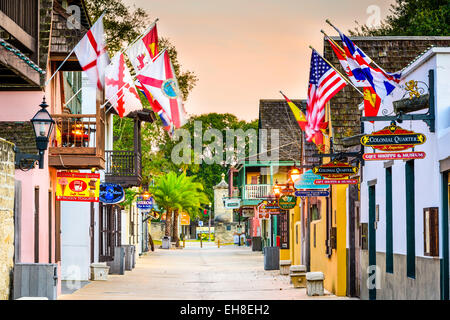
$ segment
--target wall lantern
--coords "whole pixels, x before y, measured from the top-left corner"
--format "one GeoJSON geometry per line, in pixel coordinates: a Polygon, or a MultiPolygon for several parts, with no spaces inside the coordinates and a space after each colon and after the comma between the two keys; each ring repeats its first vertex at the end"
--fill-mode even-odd
{"type": "Polygon", "coordinates": [[[294,183],[300,178],[302,173],[301,172],[298,168],[294,167],[294,168],[290,170],[289,175],[289,179],[294,183]]]}
{"type": "Polygon", "coordinates": [[[276,197],[278,198],[281,194],[281,189],[282,189],[280,185],[278,185],[278,182],[277,179],[273,187],[273,192],[275,196],[276,197]]]}
{"type": "Polygon", "coordinates": [[[20,153],[19,149],[15,147],[16,157],[15,164],[22,170],[26,171],[32,168],[37,161],[39,164],[39,168],[42,169],[44,168],[44,154],[47,149],[50,135],[52,131],[53,127],[55,123],[51,116],[46,109],[48,106],[46,102],[45,101],[45,96],[40,106],[41,108],[30,121],[31,121],[34,131],[36,143],[36,147],[40,153],[38,155],[32,154],[28,154],[20,153]]]}

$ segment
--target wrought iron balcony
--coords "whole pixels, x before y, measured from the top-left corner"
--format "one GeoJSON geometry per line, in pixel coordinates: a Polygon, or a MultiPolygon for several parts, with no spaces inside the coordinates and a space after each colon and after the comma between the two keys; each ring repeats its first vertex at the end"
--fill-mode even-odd
{"type": "Polygon", "coordinates": [[[113,183],[122,185],[123,187],[140,186],[142,179],[141,154],[135,151],[113,151],[109,150],[105,152],[106,167],[105,170],[105,181],[109,183],[113,183]]]}

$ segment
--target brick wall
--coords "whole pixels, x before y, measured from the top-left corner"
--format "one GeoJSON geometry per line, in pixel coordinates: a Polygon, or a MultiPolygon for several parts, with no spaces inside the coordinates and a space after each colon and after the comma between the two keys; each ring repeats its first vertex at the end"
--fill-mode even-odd
{"type": "Polygon", "coordinates": [[[14,264],[14,180],[14,158],[13,145],[0,137],[0,300],[4,300],[9,299],[10,293],[10,282],[14,264]]]}

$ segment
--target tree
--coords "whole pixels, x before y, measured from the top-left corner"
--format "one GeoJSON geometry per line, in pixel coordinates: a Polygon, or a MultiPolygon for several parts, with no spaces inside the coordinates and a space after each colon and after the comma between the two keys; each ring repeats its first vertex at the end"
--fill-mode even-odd
{"type": "Polygon", "coordinates": [[[396,0],[395,4],[392,4],[390,10],[391,14],[383,21],[379,27],[372,28],[366,25],[359,26],[353,30],[350,30],[350,34],[354,36],[389,36],[393,35],[400,36],[437,36],[450,34],[450,5],[449,0],[396,0]]]}

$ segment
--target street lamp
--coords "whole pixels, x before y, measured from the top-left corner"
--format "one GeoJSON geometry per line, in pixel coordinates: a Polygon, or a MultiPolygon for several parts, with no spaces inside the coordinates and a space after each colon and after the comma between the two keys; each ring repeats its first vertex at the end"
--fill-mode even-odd
{"type": "Polygon", "coordinates": [[[39,163],[39,168],[42,169],[44,168],[44,154],[47,149],[50,135],[52,131],[53,127],[55,123],[51,116],[46,109],[48,105],[45,101],[45,97],[40,105],[41,109],[37,112],[31,120],[30,120],[33,127],[36,142],[36,146],[39,152],[39,155],[27,154],[21,153],[16,147],[16,163],[22,170],[27,169],[31,169],[36,161],[39,163]],[[27,168],[23,163],[31,160],[32,162],[27,168]]]}
{"type": "Polygon", "coordinates": [[[280,185],[278,185],[278,181],[276,179],[275,184],[273,187],[273,192],[276,198],[278,198],[281,194],[281,189],[282,189],[280,185]]]}
{"type": "Polygon", "coordinates": [[[289,171],[289,176],[290,180],[294,183],[301,177],[301,171],[297,168],[295,167],[289,171]]]}

